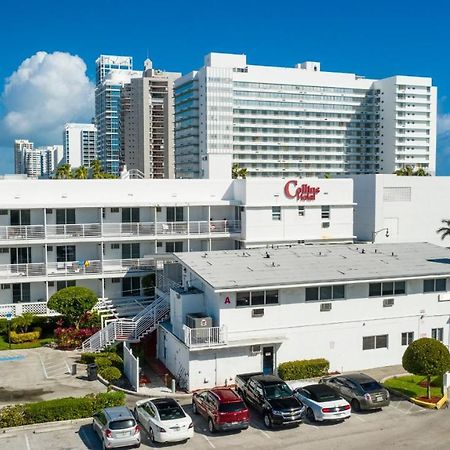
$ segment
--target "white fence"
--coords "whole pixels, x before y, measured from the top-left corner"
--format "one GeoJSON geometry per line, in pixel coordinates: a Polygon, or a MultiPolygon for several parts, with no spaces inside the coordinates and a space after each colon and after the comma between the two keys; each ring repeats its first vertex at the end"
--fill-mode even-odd
{"type": "Polygon", "coordinates": [[[0,318],[4,318],[8,314],[12,314],[13,317],[19,316],[27,312],[32,313],[38,315],[48,315],[53,316],[59,314],[55,311],[51,310],[47,308],[47,302],[33,302],[31,303],[22,303],[4,304],[0,305],[0,318]]]}
{"type": "Polygon", "coordinates": [[[124,341],[123,350],[124,372],[130,383],[136,392],[139,392],[139,358],[134,356],[131,349],[128,346],[124,341]]]}

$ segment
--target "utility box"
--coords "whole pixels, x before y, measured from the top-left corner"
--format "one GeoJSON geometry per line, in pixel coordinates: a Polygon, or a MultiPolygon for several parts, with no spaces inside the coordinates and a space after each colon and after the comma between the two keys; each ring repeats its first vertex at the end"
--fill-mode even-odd
{"type": "Polygon", "coordinates": [[[212,317],[204,315],[205,314],[199,313],[191,313],[186,315],[186,324],[189,328],[193,329],[198,328],[211,328],[213,325],[212,317]]]}
{"type": "Polygon", "coordinates": [[[94,363],[90,364],[88,364],[86,369],[87,371],[87,377],[88,381],[93,381],[97,379],[97,365],[94,363]]]}

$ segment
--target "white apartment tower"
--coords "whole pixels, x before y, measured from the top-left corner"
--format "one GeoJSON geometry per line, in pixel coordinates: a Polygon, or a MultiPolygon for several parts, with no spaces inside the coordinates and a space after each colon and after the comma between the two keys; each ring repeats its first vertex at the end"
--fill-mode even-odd
{"type": "Polygon", "coordinates": [[[145,68],[143,77],[130,79],[130,83],[124,85],[121,92],[121,136],[122,158],[128,169],[136,169],[143,173],[145,178],[174,178],[174,104],[173,85],[175,80],[180,77],[182,73],[171,73],[153,69],[151,60],[147,59],[144,64],[145,68]]]}
{"type": "Polygon", "coordinates": [[[27,140],[15,140],[14,148],[15,164],[15,174],[24,174],[31,178],[48,177],[51,175],[62,160],[63,154],[63,147],[59,145],[48,146],[39,148],[34,148],[34,143],[27,140]]]}
{"type": "Polygon", "coordinates": [[[97,159],[97,127],[93,124],[66,123],[64,127],[63,137],[64,149],[64,161],[69,164],[74,168],[82,166],[89,167],[94,160],[97,159]]]}
{"type": "Polygon", "coordinates": [[[20,140],[15,140],[14,145],[14,154],[15,170],[15,174],[26,174],[27,172],[26,156],[28,152],[34,151],[34,143],[24,139],[18,139],[20,140]]]}
{"type": "Polygon", "coordinates": [[[431,174],[435,174],[436,130],[436,90],[430,77],[395,76],[380,80],[369,79],[350,73],[322,72],[319,62],[304,62],[292,68],[248,65],[245,55],[211,53],[205,57],[205,66],[177,80],[175,86],[175,176],[184,178],[207,177],[230,177],[232,162],[248,169],[248,176],[286,177],[329,176],[335,177],[369,173],[389,173],[408,165],[423,168],[431,174]]]}

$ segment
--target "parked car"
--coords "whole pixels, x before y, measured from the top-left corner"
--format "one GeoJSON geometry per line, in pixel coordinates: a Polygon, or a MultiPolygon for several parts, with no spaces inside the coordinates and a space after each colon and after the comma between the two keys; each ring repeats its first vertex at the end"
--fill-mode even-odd
{"type": "Polygon", "coordinates": [[[332,388],[326,384],[312,384],[304,387],[295,389],[294,393],[297,397],[306,407],[306,417],[311,421],[341,421],[351,417],[351,408],[349,403],[344,399],[332,388]]]}
{"type": "Polygon", "coordinates": [[[375,380],[369,376],[363,373],[352,373],[354,374],[341,375],[323,378],[321,382],[326,384],[334,389],[351,404],[353,411],[378,409],[390,405],[390,399],[389,392],[384,388],[375,380]]]}
{"type": "Polygon", "coordinates": [[[245,401],[253,406],[263,417],[265,426],[269,428],[275,425],[297,425],[301,423],[305,409],[304,405],[298,399],[290,388],[284,381],[277,377],[272,375],[264,375],[261,373],[250,373],[246,374],[236,375],[235,380],[238,391],[245,401]]]}
{"type": "Polygon", "coordinates": [[[140,428],[137,424],[132,412],[126,407],[110,407],[102,410],[93,416],[93,429],[99,436],[102,442],[103,449],[126,447],[134,446],[136,448],[140,448],[141,438],[140,428]]]}
{"type": "Polygon", "coordinates": [[[135,411],[135,415],[146,431],[147,431],[152,442],[158,442],[162,443],[186,441],[193,437],[194,430],[192,419],[184,410],[177,401],[171,398],[157,398],[143,400],[136,402],[135,411]]]}
{"type": "Polygon", "coordinates": [[[247,407],[240,396],[233,390],[229,388],[215,388],[210,390],[197,393],[193,393],[192,406],[194,414],[201,414],[208,422],[208,427],[210,432],[241,429],[247,429],[249,425],[249,412],[247,407]]]}

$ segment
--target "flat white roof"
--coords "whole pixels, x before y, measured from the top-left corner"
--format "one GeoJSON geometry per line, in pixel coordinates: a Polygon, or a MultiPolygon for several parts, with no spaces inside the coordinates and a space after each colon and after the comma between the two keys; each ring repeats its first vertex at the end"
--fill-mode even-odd
{"type": "Polygon", "coordinates": [[[398,243],[396,244],[339,244],[250,249],[207,252],[177,253],[175,255],[181,262],[217,291],[253,289],[275,287],[293,287],[297,286],[359,282],[367,281],[450,276],[450,249],[427,243],[398,243]]]}

